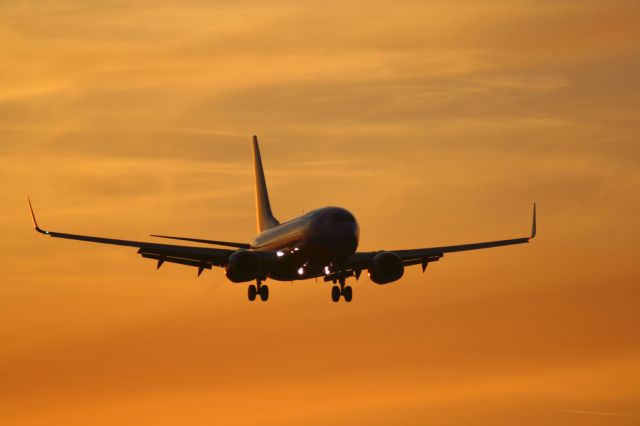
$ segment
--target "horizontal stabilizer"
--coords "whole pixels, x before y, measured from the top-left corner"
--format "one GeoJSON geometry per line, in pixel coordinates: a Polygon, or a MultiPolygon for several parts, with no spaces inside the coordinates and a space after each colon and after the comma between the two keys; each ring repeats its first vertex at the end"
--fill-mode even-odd
{"type": "Polygon", "coordinates": [[[244,249],[250,248],[250,244],[233,242],[212,240],[182,237],[159,235],[152,234],[151,237],[170,239],[177,240],[194,242],[208,244],[224,246],[233,247],[244,249]]]}

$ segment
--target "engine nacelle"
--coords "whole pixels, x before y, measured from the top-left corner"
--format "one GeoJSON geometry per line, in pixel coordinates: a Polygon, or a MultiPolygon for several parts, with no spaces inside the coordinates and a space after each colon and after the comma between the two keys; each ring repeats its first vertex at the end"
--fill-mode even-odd
{"type": "Polygon", "coordinates": [[[390,252],[380,252],[374,256],[372,266],[369,270],[369,276],[372,281],[380,285],[390,283],[399,279],[404,275],[404,266],[400,257],[396,253],[390,252]]]}
{"type": "Polygon", "coordinates": [[[229,280],[235,283],[247,282],[257,279],[260,272],[260,260],[257,255],[249,251],[243,250],[238,250],[229,256],[229,262],[225,269],[225,274],[229,280]]]}

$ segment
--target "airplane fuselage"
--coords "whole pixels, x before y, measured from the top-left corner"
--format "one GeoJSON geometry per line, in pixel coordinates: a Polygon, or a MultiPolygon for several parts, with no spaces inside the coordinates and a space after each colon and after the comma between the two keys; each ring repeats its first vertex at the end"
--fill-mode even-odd
{"type": "Polygon", "coordinates": [[[278,259],[270,270],[268,277],[273,279],[286,281],[312,278],[325,275],[334,267],[339,265],[351,257],[357,250],[359,239],[359,226],[353,215],[345,209],[337,207],[326,207],[311,211],[299,217],[261,232],[250,244],[250,250],[257,251],[278,252],[278,259]]]}

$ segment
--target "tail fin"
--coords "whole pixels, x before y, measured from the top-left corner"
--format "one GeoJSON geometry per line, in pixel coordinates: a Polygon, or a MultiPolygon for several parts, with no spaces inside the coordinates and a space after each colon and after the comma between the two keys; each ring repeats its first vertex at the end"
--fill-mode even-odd
{"type": "Polygon", "coordinates": [[[257,219],[257,224],[258,232],[261,232],[270,228],[277,226],[279,223],[273,215],[270,204],[268,194],[265,177],[263,169],[257,136],[253,136],[253,153],[255,180],[256,199],[257,219]]]}

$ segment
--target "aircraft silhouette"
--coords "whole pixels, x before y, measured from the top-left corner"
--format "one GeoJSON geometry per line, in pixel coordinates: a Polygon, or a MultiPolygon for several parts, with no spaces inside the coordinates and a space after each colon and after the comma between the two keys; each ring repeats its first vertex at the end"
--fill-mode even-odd
{"type": "Polygon", "coordinates": [[[253,136],[253,159],[254,165],[258,236],[249,243],[243,243],[161,235],[150,235],[155,237],[229,247],[230,249],[152,243],[64,233],[43,230],[38,225],[29,199],[29,204],[35,230],[49,237],[71,239],[97,243],[136,247],[142,257],[156,260],[158,269],[166,262],[196,267],[200,276],[204,269],[224,268],[227,279],[235,283],[256,282],[248,286],[248,300],[253,301],[258,295],[263,302],[269,299],[269,287],[263,283],[267,278],[279,281],[294,281],[322,277],[325,282],[332,282],[331,298],[336,303],[342,296],[346,302],[351,302],[353,295],[352,287],[345,284],[348,277],[355,277],[358,281],[362,271],[367,270],[372,282],[382,285],[399,280],[403,275],[405,266],[420,265],[424,273],[429,263],[437,261],[447,253],[527,243],[536,236],[536,207],[534,202],[532,228],[530,237],[449,246],[385,251],[357,252],[359,237],[359,227],[354,215],[345,209],[337,207],[323,207],[281,224],[274,216],[271,210],[257,137],[253,136]]]}

